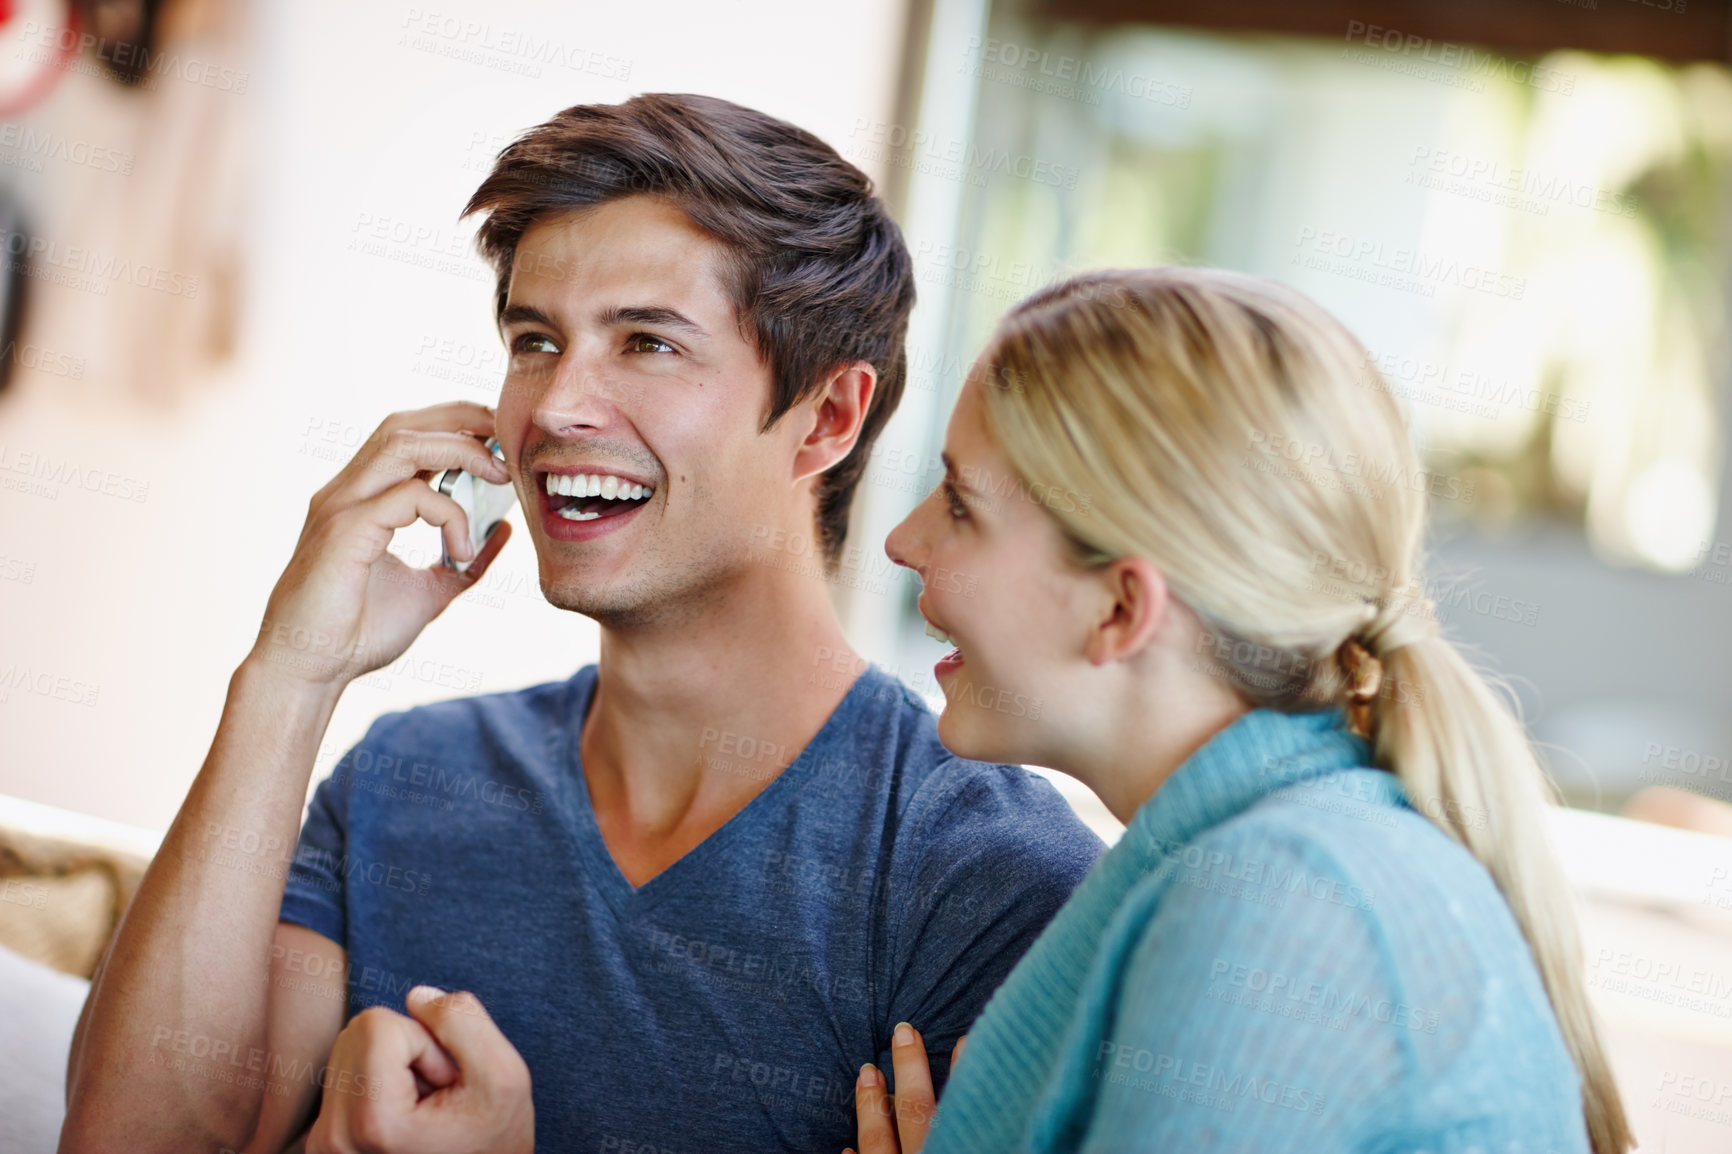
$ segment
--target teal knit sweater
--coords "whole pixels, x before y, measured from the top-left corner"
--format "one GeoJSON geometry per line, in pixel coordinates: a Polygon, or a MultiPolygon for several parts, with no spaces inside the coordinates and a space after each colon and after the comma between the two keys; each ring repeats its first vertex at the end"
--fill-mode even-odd
{"type": "Polygon", "coordinates": [[[1236,1151],[1427,1151],[1431,1154],[1587,1152],[1578,1078],[1525,941],[1489,875],[1470,855],[1409,806],[1397,778],[1365,766],[1369,752],[1335,710],[1294,715],[1256,709],[1235,721],[1189,758],[1144,806],[985,1007],[944,1093],[926,1154],[1039,1152],[1236,1151]]]}

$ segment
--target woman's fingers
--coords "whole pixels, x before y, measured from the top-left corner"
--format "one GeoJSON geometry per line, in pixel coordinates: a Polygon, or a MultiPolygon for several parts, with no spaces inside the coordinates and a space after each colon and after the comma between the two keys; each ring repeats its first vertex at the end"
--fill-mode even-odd
{"type": "MultiPolygon", "coordinates": [[[[923,1148],[937,1109],[927,1054],[921,1034],[905,1021],[893,1031],[891,1051],[896,1090],[891,1096],[882,1073],[870,1063],[862,1067],[856,1084],[859,1154],[917,1154],[923,1148]]],[[[963,1042],[959,1040],[952,1057],[953,1064],[963,1042]]]]}
{"type": "Polygon", "coordinates": [[[859,1148],[859,1154],[900,1154],[892,1101],[882,1073],[872,1063],[862,1067],[856,1085],[856,1102],[859,1148]]]}
{"type": "Polygon", "coordinates": [[[953,1049],[951,1060],[951,1073],[954,1073],[956,1064],[959,1060],[965,1043],[967,1039],[967,1034],[963,1034],[958,1039],[953,1049]]]}
{"type": "Polygon", "coordinates": [[[912,1026],[905,1022],[898,1025],[893,1034],[891,1050],[895,1079],[894,1109],[902,1151],[906,1154],[915,1154],[922,1149],[936,1109],[936,1101],[931,1079],[928,1059],[921,1036],[912,1026]]]}

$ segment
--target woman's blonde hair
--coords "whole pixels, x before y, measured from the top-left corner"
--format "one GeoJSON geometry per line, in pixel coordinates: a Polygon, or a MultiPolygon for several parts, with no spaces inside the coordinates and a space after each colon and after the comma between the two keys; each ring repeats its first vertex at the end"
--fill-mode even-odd
{"type": "Polygon", "coordinates": [[[1256,705],[1295,710],[1347,703],[1352,684],[1338,655],[1353,642],[1379,661],[1383,681],[1369,707],[1374,762],[1399,776],[1416,808],[1475,855],[1495,880],[1527,938],[1582,1084],[1586,1126],[1596,1154],[1622,1154],[1633,1140],[1584,992],[1580,942],[1569,896],[1543,827],[1547,782],[1514,711],[1438,632],[1420,569],[1427,495],[1461,496],[1460,482],[1423,471],[1399,409],[1365,349],[1326,311],[1297,292],[1255,277],[1223,271],[1170,267],[1086,274],[1052,286],[1018,305],[1002,322],[976,367],[989,429],[1024,484],[1065,499],[1042,501],[1088,564],[1137,555],[1157,563],[1177,596],[1215,637],[1198,656],[1256,705]]]}

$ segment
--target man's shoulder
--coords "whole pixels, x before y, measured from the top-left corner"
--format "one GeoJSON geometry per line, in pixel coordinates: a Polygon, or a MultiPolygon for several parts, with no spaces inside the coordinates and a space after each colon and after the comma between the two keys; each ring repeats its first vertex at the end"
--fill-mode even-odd
{"type": "Polygon", "coordinates": [[[1020,765],[975,761],[946,752],[945,757],[933,764],[912,803],[913,827],[921,839],[933,845],[958,840],[977,842],[1000,840],[1033,850],[1035,846],[1062,850],[1066,858],[1077,855],[1085,862],[1093,862],[1105,846],[1048,779],[1020,765]]]}
{"type": "Polygon", "coordinates": [[[977,761],[959,756],[947,748],[938,737],[936,716],[921,697],[895,675],[875,665],[861,675],[862,731],[893,738],[893,746],[886,752],[894,764],[905,802],[921,801],[928,807],[936,800],[952,801],[958,793],[974,789],[992,793],[1021,786],[1024,780],[1039,777],[1017,766],[977,761]]]}
{"type": "Polygon", "coordinates": [[[1103,845],[1046,778],[1020,765],[979,761],[958,755],[946,747],[937,735],[937,719],[922,699],[897,678],[882,669],[874,669],[863,675],[875,679],[868,687],[876,704],[887,713],[877,722],[897,734],[893,755],[902,825],[918,848],[932,849],[952,844],[959,839],[969,842],[999,841],[1023,847],[1062,847],[1068,855],[1072,849],[1091,862],[1103,845]]]}

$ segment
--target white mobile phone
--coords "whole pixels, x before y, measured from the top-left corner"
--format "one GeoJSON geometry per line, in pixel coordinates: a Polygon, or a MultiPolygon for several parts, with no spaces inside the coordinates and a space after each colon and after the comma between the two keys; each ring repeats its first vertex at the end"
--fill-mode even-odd
{"type": "MultiPolygon", "coordinates": [[[[518,504],[515,488],[510,484],[495,484],[460,469],[450,469],[441,473],[434,482],[437,491],[452,498],[464,509],[468,522],[469,538],[472,549],[478,552],[494,529],[518,504]]],[[[463,573],[470,562],[455,560],[442,542],[442,563],[463,573]]],[[[502,463],[506,460],[496,438],[489,438],[485,443],[486,448],[502,463]]]]}

